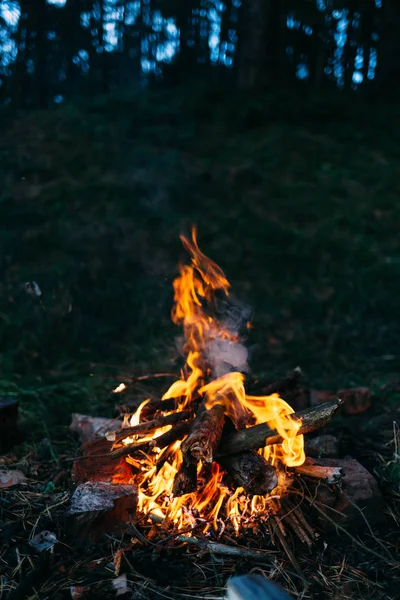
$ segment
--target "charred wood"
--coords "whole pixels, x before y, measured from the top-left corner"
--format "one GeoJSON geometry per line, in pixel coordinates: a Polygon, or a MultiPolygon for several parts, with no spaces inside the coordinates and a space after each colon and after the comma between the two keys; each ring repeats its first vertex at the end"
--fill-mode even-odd
{"type": "MultiPolygon", "coordinates": [[[[283,439],[277,432],[269,427],[267,423],[263,423],[258,425],[229,434],[222,442],[217,452],[216,457],[223,456],[253,449],[257,449],[270,445],[281,443],[283,439]]],[[[326,426],[334,415],[343,402],[339,399],[292,414],[290,418],[300,421],[300,426],[297,435],[305,434],[317,430],[326,426]]]]}
{"type": "Polygon", "coordinates": [[[149,442],[149,446],[158,448],[162,449],[168,446],[174,442],[183,438],[189,432],[193,422],[188,420],[177,424],[167,432],[160,436],[154,439],[149,442]]]}
{"type": "Polygon", "coordinates": [[[134,426],[123,428],[115,432],[115,436],[114,439],[108,438],[109,440],[118,442],[128,437],[141,434],[148,433],[162,427],[188,419],[191,415],[191,411],[179,411],[166,416],[161,416],[155,419],[141,423],[134,426]]]}
{"type": "Polygon", "coordinates": [[[212,462],[219,445],[224,424],[224,406],[220,405],[215,405],[209,410],[200,408],[198,415],[194,421],[190,432],[187,438],[182,445],[182,451],[184,455],[184,460],[189,461],[186,455],[190,455],[193,459],[202,461],[208,463],[212,462]]]}
{"type": "Polygon", "coordinates": [[[219,458],[218,461],[221,466],[233,479],[237,487],[243,487],[247,493],[258,495],[264,495],[272,491],[278,485],[278,479],[275,468],[266,461],[261,455],[254,451],[248,451],[219,458]]]}
{"type": "Polygon", "coordinates": [[[183,462],[180,469],[176,475],[174,479],[173,490],[172,492],[174,496],[182,496],[196,491],[197,487],[197,462],[192,460],[188,462],[184,461],[183,462]]]}

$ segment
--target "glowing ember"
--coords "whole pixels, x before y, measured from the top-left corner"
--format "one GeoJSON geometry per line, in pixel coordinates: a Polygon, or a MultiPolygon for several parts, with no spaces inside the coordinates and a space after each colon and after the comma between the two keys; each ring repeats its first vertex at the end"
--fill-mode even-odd
{"type": "Polygon", "coordinates": [[[123,392],[126,388],[126,385],[124,383],[120,383],[113,391],[112,389],[112,393],[116,393],[115,394],[123,392]]]}
{"type": "MultiPolygon", "coordinates": [[[[301,421],[291,419],[292,408],[276,394],[260,397],[246,396],[243,373],[234,370],[246,363],[247,353],[240,343],[236,331],[216,316],[215,292],[228,297],[230,285],[221,269],[201,252],[197,243],[195,229],[191,241],[181,236],[184,247],[191,253],[191,265],[181,265],[179,275],[174,282],[174,304],[171,320],[184,328],[186,364],[179,380],[175,381],[164,395],[163,400],[175,398],[177,411],[194,407],[201,398],[207,410],[221,404],[223,411],[237,429],[260,423],[266,423],[282,437],[283,442],[259,451],[272,465],[300,466],[305,460],[303,436],[297,434],[301,421]],[[221,365],[230,365],[230,372],[221,373],[221,365]]],[[[183,458],[180,440],[160,450],[155,441],[151,451],[138,457],[128,456],[126,460],[133,466],[133,481],[138,487],[138,513],[152,514],[171,522],[178,528],[192,526],[204,521],[204,530],[229,519],[236,530],[250,518],[266,516],[275,509],[271,499],[278,498],[285,488],[286,477],[282,468],[278,470],[278,485],[271,496],[250,496],[241,487],[233,491],[223,483],[224,473],[217,462],[210,464],[197,463],[197,488],[195,492],[178,497],[173,496],[174,478],[182,466],[183,458]]],[[[122,443],[126,445],[136,441],[142,442],[154,440],[171,429],[170,424],[148,434],[126,438],[122,443]]],[[[145,400],[126,425],[131,426],[139,424],[142,410],[149,401],[145,400]]],[[[124,389],[122,384],[113,391],[117,393],[124,389]]]]}

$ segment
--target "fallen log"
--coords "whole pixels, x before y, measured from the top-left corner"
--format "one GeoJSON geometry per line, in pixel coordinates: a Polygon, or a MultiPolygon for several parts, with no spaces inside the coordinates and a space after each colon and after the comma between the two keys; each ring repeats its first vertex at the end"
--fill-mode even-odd
{"type": "MultiPolygon", "coordinates": [[[[217,458],[218,457],[254,449],[258,449],[270,445],[281,443],[283,439],[277,432],[269,427],[267,423],[262,423],[230,434],[223,440],[216,454],[217,458]]],[[[290,418],[300,421],[301,425],[296,435],[302,435],[317,430],[326,426],[342,403],[341,399],[336,400],[292,414],[290,418]]]]}
{"type": "Polygon", "coordinates": [[[138,424],[134,426],[123,428],[113,432],[113,439],[109,434],[106,438],[110,441],[118,442],[128,437],[148,433],[164,426],[177,423],[191,417],[191,411],[179,411],[166,416],[161,416],[155,419],[138,424]]]}
{"type": "Polygon", "coordinates": [[[237,487],[243,487],[246,492],[255,495],[264,495],[271,492],[278,485],[278,479],[275,468],[266,461],[261,455],[254,451],[248,451],[219,458],[218,461],[220,465],[233,479],[237,487]]]}
{"type": "Polygon", "coordinates": [[[225,409],[223,405],[218,404],[207,410],[201,406],[197,416],[192,425],[191,430],[187,438],[182,445],[182,451],[184,455],[184,461],[189,462],[189,455],[196,460],[201,460],[202,462],[211,463],[219,445],[225,420],[224,415],[225,409]]]}

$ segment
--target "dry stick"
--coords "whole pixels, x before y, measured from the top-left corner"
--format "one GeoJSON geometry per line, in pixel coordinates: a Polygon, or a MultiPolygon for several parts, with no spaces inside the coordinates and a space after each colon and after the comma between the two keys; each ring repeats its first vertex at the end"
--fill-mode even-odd
{"type": "Polygon", "coordinates": [[[108,454],[110,459],[117,459],[132,453],[146,446],[148,447],[155,446],[161,449],[169,445],[179,439],[184,437],[188,430],[192,422],[193,421],[188,421],[179,423],[169,431],[153,440],[144,441],[140,441],[124,446],[113,451],[108,454]]]}
{"type": "Polygon", "coordinates": [[[274,526],[274,533],[278,538],[281,545],[293,566],[297,573],[302,578],[305,583],[306,590],[309,586],[309,585],[301,568],[299,564],[289,546],[289,545],[281,531],[279,527],[279,522],[276,521],[275,517],[271,516],[270,518],[274,526]]]}
{"type": "MultiPolygon", "coordinates": [[[[214,542],[211,542],[206,539],[183,535],[178,535],[175,540],[185,543],[195,545],[200,549],[215,554],[225,555],[245,558],[249,558],[265,560],[268,562],[273,560],[273,557],[265,552],[257,550],[250,550],[246,548],[238,546],[230,546],[214,542]]],[[[148,516],[154,523],[161,524],[163,523],[164,519],[156,515],[150,513],[148,516]]]]}
{"type": "Polygon", "coordinates": [[[212,554],[216,554],[244,558],[248,558],[261,560],[269,562],[273,560],[274,557],[262,551],[252,550],[238,546],[230,546],[223,544],[208,541],[208,540],[195,537],[190,537],[183,535],[179,535],[176,539],[181,542],[194,545],[204,551],[208,551],[212,554]]]}
{"type": "Polygon", "coordinates": [[[329,484],[333,484],[338,483],[341,479],[343,475],[343,469],[339,467],[322,466],[317,464],[313,459],[307,458],[305,463],[299,466],[295,467],[295,472],[300,475],[303,475],[322,480],[329,484]]]}
{"type": "Polygon", "coordinates": [[[237,487],[243,487],[247,493],[255,495],[264,495],[272,491],[278,485],[278,479],[275,468],[271,465],[259,454],[254,451],[248,451],[219,458],[218,461],[221,466],[233,479],[237,487]]]}
{"type": "Polygon", "coordinates": [[[123,428],[117,431],[113,432],[115,436],[115,440],[109,440],[118,442],[129,436],[137,435],[150,432],[159,428],[188,419],[191,415],[191,411],[179,411],[166,416],[161,416],[155,419],[138,424],[134,426],[123,428]]]}
{"type": "MultiPolygon", "coordinates": [[[[142,414],[149,412],[154,412],[158,410],[162,411],[173,410],[177,407],[177,399],[173,398],[162,400],[158,398],[151,398],[147,404],[143,407],[142,414]]],[[[143,400],[138,400],[135,402],[131,400],[127,399],[124,403],[116,406],[116,409],[120,412],[124,413],[125,409],[132,409],[132,412],[135,412],[142,401],[143,400]]]]}
{"type": "MultiPolygon", "coordinates": [[[[266,422],[255,426],[240,430],[227,436],[219,448],[216,456],[223,456],[248,450],[261,448],[270,445],[280,443],[284,440],[277,432],[269,427],[266,422]]],[[[300,427],[296,435],[306,434],[321,428],[327,425],[339,407],[343,402],[339,399],[289,415],[291,418],[300,422],[300,427]]]]}

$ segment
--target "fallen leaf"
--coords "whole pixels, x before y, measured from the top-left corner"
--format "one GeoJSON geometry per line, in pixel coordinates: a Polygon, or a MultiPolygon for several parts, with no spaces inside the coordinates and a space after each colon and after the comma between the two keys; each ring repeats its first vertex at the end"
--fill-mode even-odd
{"type": "Polygon", "coordinates": [[[0,469],[0,489],[8,488],[25,482],[26,478],[24,474],[20,471],[16,470],[12,470],[0,469]]]}

